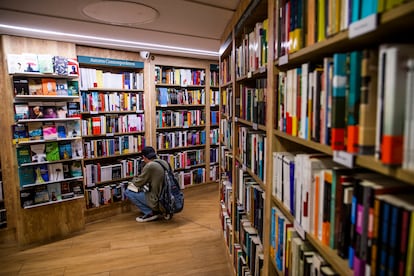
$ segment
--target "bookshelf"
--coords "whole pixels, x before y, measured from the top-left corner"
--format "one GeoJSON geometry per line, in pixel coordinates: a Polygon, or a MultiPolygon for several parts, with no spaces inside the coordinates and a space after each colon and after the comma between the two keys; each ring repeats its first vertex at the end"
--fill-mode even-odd
{"type": "MultiPolygon", "coordinates": [[[[357,191],[362,188],[366,197],[371,196],[376,208],[385,206],[396,209],[404,204],[403,196],[378,196],[378,192],[366,186],[373,185],[388,193],[395,191],[412,193],[414,174],[408,163],[389,165],[389,160],[378,158],[372,151],[379,128],[364,121],[358,132],[366,135],[363,140],[354,137],[353,115],[361,113],[375,122],[378,117],[372,101],[365,107],[371,114],[362,109],[357,99],[357,112],[345,113],[349,108],[339,104],[336,97],[331,111],[323,103],[327,93],[337,92],[338,84],[328,78],[339,64],[335,59],[344,58],[350,67],[344,71],[350,81],[345,88],[346,93],[359,90],[372,92],[381,75],[372,68],[379,67],[379,59],[374,57],[383,44],[414,43],[405,35],[413,25],[414,5],[411,1],[397,5],[380,6],[371,11],[363,5],[363,16],[351,22],[342,21],[334,22],[330,18],[347,18],[343,13],[349,9],[338,8],[338,16],[326,18],[326,22],[320,22],[308,14],[317,1],[242,1],[231,22],[223,35],[220,60],[220,91],[222,100],[220,106],[220,206],[224,237],[236,276],[240,266],[249,256],[241,244],[240,230],[246,235],[240,224],[243,211],[244,186],[255,186],[266,194],[263,209],[263,237],[261,241],[264,257],[263,275],[282,275],[299,267],[298,263],[287,263],[279,256],[295,256],[300,248],[308,257],[302,269],[328,267],[340,275],[363,274],[366,267],[375,270],[380,259],[371,259],[371,234],[378,238],[383,236],[365,224],[358,225],[350,220],[352,203],[350,199],[358,199],[357,191]],[[249,64],[243,53],[252,50],[245,46],[252,37],[245,34],[268,17],[268,31],[267,65],[247,70],[249,64]],[[269,154],[265,157],[266,169],[262,179],[255,170],[248,166],[242,152],[247,141],[243,138],[246,132],[264,133],[269,154]],[[261,78],[266,85],[266,120],[261,124],[253,121],[240,111],[247,101],[251,88],[257,87],[261,78]],[[327,118],[339,110],[346,121],[345,135],[339,136],[339,145],[332,146],[328,134],[333,133],[320,118],[327,118]],[[312,38],[308,31],[319,26],[328,33],[312,38]],[[296,189],[309,189],[310,200],[305,202],[296,189]],[[298,212],[304,203],[308,204],[309,218],[298,212]],[[322,166],[308,174],[303,164],[322,166]],[[370,62],[368,67],[361,60],[353,61],[360,55],[370,62]],[[348,257],[343,248],[351,248],[355,255],[348,257]],[[349,230],[346,234],[337,230],[338,224],[349,230]],[[365,127],[371,127],[371,132],[363,132],[365,127]],[[302,105],[302,99],[314,100],[312,104],[306,100],[302,105]],[[357,83],[362,76],[365,83],[357,83]],[[317,202],[330,203],[322,206],[317,202]],[[366,49],[372,50],[368,56],[366,49]],[[391,184],[391,189],[383,188],[391,184]]],[[[380,218],[358,213],[352,213],[364,221],[370,217],[376,226],[398,231],[396,227],[389,227],[380,218]]],[[[389,240],[399,240],[401,236],[412,242],[409,225],[401,233],[389,236],[389,240]]],[[[402,259],[403,269],[397,272],[395,265],[382,263],[382,267],[401,274],[410,269],[402,259]]],[[[411,214],[410,208],[397,212],[395,217],[411,214]]],[[[366,202],[361,207],[366,212],[373,210],[373,205],[366,202]]],[[[336,131],[338,124],[337,118],[329,117],[336,131]]],[[[381,242],[374,241],[373,246],[379,248],[386,246],[381,242]]],[[[397,147],[392,147],[391,156],[398,156],[397,147]]],[[[252,264],[247,261],[245,266],[252,269],[252,264]]],[[[404,103],[409,111],[413,105],[404,103]]],[[[387,55],[393,50],[382,50],[387,55]]],[[[258,225],[250,219],[256,230],[258,225]]],[[[377,213],[385,215],[381,208],[377,213]]],[[[361,98],[362,103],[366,103],[366,98],[361,98]]],[[[392,111],[388,117],[396,116],[392,111]]],[[[401,119],[407,120],[403,112],[401,119]]],[[[392,252],[387,257],[395,257],[392,252]]]]}
{"type": "Polygon", "coordinates": [[[77,137],[69,137],[67,132],[63,131],[66,125],[81,121],[76,116],[76,110],[72,109],[74,103],[79,102],[79,95],[75,85],[78,80],[77,74],[67,74],[72,67],[59,66],[62,71],[52,71],[53,67],[48,66],[47,72],[24,72],[13,69],[10,63],[25,53],[31,53],[31,58],[39,56],[50,58],[57,56],[67,58],[72,63],[76,57],[75,44],[3,35],[1,39],[3,57],[1,74],[2,84],[1,95],[4,106],[1,111],[1,150],[2,170],[8,173],[2,174],[4,201],[7,211],[7,227],[1,231],[2,242],[17,242],[19,246],[44,242],[69,235],[84,228],[84,201],[82,179],[81,167],[76,165],[81,162],[76,157],[65,154],[64,158],[60,158],[59,146],[71,146],[81,139],[77,137]],[[22,170],[30,171],[26,176],[32,176],[34,169],[39,167],[46,168],[55,168],[57,173],[62,172],[62,174],[50,179],[41,184],[34,181],[22,182],[22,170]],[[40,150],[47,147],[50,151],[46,160],[40,158],[38,164],[31,160],[31,148],[40,150]],[[39,106],[43,108],[44,118],[30,119],[30,107],[39,106]],[[35,195],[38,193],[38,203],[22,205],[22,195],[35,195]],[[18,163],[18,152],[28,149],[29,158],[24,162],[18,163]],[[29,127],[35,132],[35,127],[42,127],[37,129],[40,134],[32,139],[28,136],[29,127]],[[21,128],[19,132],[23,137],[15,137],[13,129],[17,122],[21,128]],[[51,94],[43,94],[42,79],[46,88],[52,87],[51,94]],[[56,188],[55,196],[49,193],[48,188],[56,188]],[[36,84],[34,90],[29,89],[29,81],[36,84]],[[61,131],[60,136],[64,133],[67,137],[57,136],[57,125],[61,131]],[[41,87],[42,95],[33,92],[41,87]],[[43,130],[43,125],[45,130],[50,130],[45,137],[43,130]],[[48,159],[51,155],[55,152],[54,158],[48,159]],[[35,229],[32,225],[42,225],[35,229]],[[61,195],[56,197],[60,189],[61,195]],[[78,172],[75,176],[70,173],[78,172]],[[62,170],[69,167],[69,171],[62,170]],[[62,197],[62,185],[64,194],[62,197]],[[16,86],[20,88],[15,91],[16,86]]]}
{"type": "Polygon", "coordinates": [[[111,57],[107,56],[109,51],[78,46],[78,58],[80,65],[80,96],[81,100],[80,113],[82,117],[81,126],[84,151],[83,160],[84,179],[87,214],[90,214],[88,221],[94,220],[111,212],[121,212],[124,207],[124,191],[126,183],[135,175],[139,174],[141,167],[141,161],[139,154],[146,143],[146,125],[145,102],[144,63],[136,60],[123,58],[124,52],[112,51],[111,57]],[[104,209],[100,212],[92,209],[104,209]]]}
{"type": "Polygon", "coordinates": [[[175,171],[183,188],[218,181],[218,175],[218,129],[218,66],[208,61],[183,59],[168,57],[156,57],[152,64],[154,84],[154,95],[152,99],[155,107],[154,122],[155,133],[153,143],[156,147],[159,157],[167,161],[175,171]]]}
{"type": "Polygon", "coordinates": [[[2,177],[3,172],[1,169],[1,159],[0,162],[0,228],[6,228],[7,226],[7,211],[5,207],[6,207],[4,201],[4,197],[2,177]]]}

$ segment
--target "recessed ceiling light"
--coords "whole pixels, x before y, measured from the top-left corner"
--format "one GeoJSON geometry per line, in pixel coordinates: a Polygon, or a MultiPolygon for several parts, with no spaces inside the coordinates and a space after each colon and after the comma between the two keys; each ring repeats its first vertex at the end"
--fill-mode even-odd
{"type": "Polygon", "coordinates": [[[82,11],[87,16],[94,19],[104,22],[117,25],[134,25],[152,22],[159,16],[159,12],[155,9],[151,7],[141,4],[132,2],[124,1],[102,1],[100,2],[92,3],[84,7],[82,11]]]}

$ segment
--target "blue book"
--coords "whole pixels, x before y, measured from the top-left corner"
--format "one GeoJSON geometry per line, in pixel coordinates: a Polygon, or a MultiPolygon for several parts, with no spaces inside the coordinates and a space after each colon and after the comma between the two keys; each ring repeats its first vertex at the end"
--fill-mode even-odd
{"type": "Polygon", "coordinates": [[[361,9],[360,13],[361,15],[361,19],[377,13],[378,5],[378,1],[366,0],[359,0],[362,2],[361,5],[361,9]]]}
{"type": "Polygon", "coordinates": [[[158,102],[160,106],[163,106],[168,104],[168,93],[167,88],[161,87],[162,88],[158,88],[159,92],[158,102]]]}
{"type": "Polygon", "coordinates": [[[352,0],[351,5],[351,22],[355,22],[361,19],[361,7],[362,3],[360,3],[364,0],[352,0]]]}

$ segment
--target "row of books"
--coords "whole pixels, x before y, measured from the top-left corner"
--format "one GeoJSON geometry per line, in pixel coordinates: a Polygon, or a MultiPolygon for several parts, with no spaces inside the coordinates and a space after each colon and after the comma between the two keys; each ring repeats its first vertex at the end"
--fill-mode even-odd
{"type": "Polygon", "coordinates": [[[120,73],[106,72],[102,70],[93,68],[80,68],[80,90],[86,90],[95,88],[118,89],[133,89],[144,90],[144,76],[142,72],[126,72],[120,73]]]}
{"type": "Polygon", "coordinates": [[[20,192],[21,206],[23,208],[27,208],[32,207],[37,205],[41,205],[46,203],[60,201],[78,197],[84,197],[84,191],[82,182],[78,180],[79,181],[63,181],[59,183],[54,183],[45,185],[41,185],[22,189],[20,192]]]}
{"type": "Polygon", "coordinates": [[[85,174],[84,178],[86,187],[93,187],[101,182],[112,181],[116,181],[128,177],[132,177],[141,173],[143,165],[141,158],[130,158],[126,159],[120,160],[115,163],[107,163],[85,164],[84,167],[85,174]]]}
{"type": "Polygon", "coordinates": [[[117,137],[101,139],[92,140],[83,142],[84,152],[84,158],[93,158],[102,157],[113,156],[132,153],[139,153],[145,146],[145,137],[141,135],[122,135],[117,137]]]}
{"type": "Polygon", "coordinates": [[[229,118],[233,116],[233,109],[234,111],[232,98],[233,96],[233,91],[231,87],[227,87],[226,89],[221,90],[222,95],[221,96],[221,113],[225,115],[229,118]]]}
{"type": "Polygon", "coordinates": [[[236,49],[236,78],[247,76],[249,72],[251,73],[266,67],[267,61],[268,37],[269,36],[268,31],[269,26],[268,25],[269,21],[266,18],[265,21],[257,22],[253,30],[245,34],[244,35],[240,43],[236,49]]]}
{"type": "Polygon", "coordinates": [[[103,112],[126,111],[144,111],[144,94],[141,92],[102,92],[90,90],[88,91],[82,91],[81,96],[81,112],[103,112]]]}
{"type": "Polygon", "coordinates": [[[159,154],[159,158],[164,160],[168,162],[173,170],[188,168],[192,166],[194,166],[205,163],[204,150],[205,149],[202,149],[198,150],[189,150],[181,152],[175,153],[165,153],[159,154]]]}
{"type": "Polygon", "coordinates": [[[231,78],[231,72],[233,72],[233,63],[231,62],[231,58],[232,54],[230,52],[229,56],[223,57],[221,58],[220,67],[220,84],[222,85],[230,83],[232,79],[231,78]]]}
{"type": "Polygon", "coordinates": [[[7,60],[8,70],[9,74],[22,73],[32,73],[36,72],[44,74],[71,75],[78,75],[79,68],[79,64],[76,58],[70,58],[62,56],[55,56],[47,54],[24,53],[20,54],[7,54],[7,60]]]}
{"type": "Polygon", "coordinates": [[[187,127],[204,125],[205,121],[205,112],[202,110],[156,110],[156,128],[175,127],[179,127],[183,128],[187,127]]]}
{"type": "Polygon", "coordinates": [[[79,113],[80,111],[80,107],[79,103],[75,102],[32,102],[26,103],[22,102],[14,103],[15,119],[17,121],[21,120],[36,119],[53,119],[60,118],[58,119],[67,118],[76,118],[80,117],[79,113]]]}
{"type": "Polygon", "coordinates": [[[126,115],[112,114],[105,114],[107,115],[95,116],[82,119],[82,131],[83,135],[105,135],[118,133],[140,132],[145,130],[145,114],[130,114],[126,115]]]}
{"type": "Polygon", "coordinates": [[[49,183],[59,182],[66,179],[74,178],[78,178],[82,177],[82,169],[80,161],[70,161],[72,162],[42,164],[30,166],[23,166],[19,167],[18,171],[20,183],[21,188],[28,186],[33,186],[40,185],[44,183],[49,183]]]}
{"type": "Polygon", "coordinates": [[[217,125],[219,121],[220,116],[220,112],[218,111],[210,111],[210,124],[213,125],[217,125]]]}
{"type": "Polygon", "coordinates": [[[164,132],[157,132],[156,137],[157,149],[173,149],[177,147],[187,147],[193,145],[204,145],[206,142],[206,134],[205,130],[198,131],[196,130],[182,130],[184,131],[164,132]]]}
{"type": "Polygon", "coordinates": [[[167,67],[155,66],[155,84],[171,84],[183,86],[194,85],[205,85],[205,70],[199,69],[189,69],[177,68],[167,67]]]}
{"type": "Polygon", "coordinates": [[[275,19],[277,17],[275,38],[276,42],[275,47],[275,56],[278,57],[295,52],[301,49],[312,45],[349,28],[351,24],[366,18],[391,9],[403,2],[390,0],[386,1],[353,0],[345,1],[311,0],[309,1],[297,0],[276,0],[275,19]]]}
{"type": "Polygon", "coordinates": [[[18,143],[31,142],[29,141],[36,142],[42,140],[46,141],[64,139],[80,137],[80,124],[79,120],[72,120],[64,122],[61,121],[57,122],[30,122],[26,124],[17,124],[12,126],[13,134],[13,141],[16,145],[18,143]]]}
{"type": "Polygon", "coordinates": [[[278,208],[272,207],[271,212],[270,225],[271,229],[270,238],[270,253],[271,259],[275,262],[277,270],[281,272],[284,275],[326,275],[324,276],[331,275],[331,276],[338,275],[327,262],[307,240],[303,240],[295,229],[293,223],[288,220],[278,208]]]}
{"type": "Polygon", "coordinates": [[[214,71],[210,69],[210,86],[218,87],[219,85],[219,71],[214,71]]]}
{"type": "Polygon", "coordinates": [[[219,106],[220,102],[220,91],[216,89],[210,89],[210,106],[219,106]]]}
{"type": "Polygon", "coordinates": [[[213,128],[215,129],[210,129],[210,145],[219,145],[219,135],[220,131],[219,128],[213,128]]]}
{"type": "Polygon", "coordinates": [[[233,130],[232,125],[232,121],[227,119],[224,119],[224,118],[220,120],[220,128],[221,132],[220,141],[222,145],[229,149],[233,148],[232,147],[232,139],[231,139],[233,134],[232,132],[233,130]]]}
{"type": "Polygon", "coordinates": [[[79,158],[83,158],[82,141],[79,139],[69,141],[63,141],[59,142],[55,141],[44,143],[39,143],[28,145],[19,145],[16,149],[17,162],[19,166],[24,164],[37,163],[42,163],[55,161],[75,159],[79,158]]]}
{"type": "Polygon", "coordinates": [[[102,187],[96,187],[90,188],[85,191],[86,200],[87,204],[86,203],[87,208],[97,208],[101,206],[108,205],[115,202],[119,202],[125,200],[126,198],[124,194],[126,187],[128,184],[127,180],[122,182],[110,184],[111,185],[106,185],[102,187]]]}
{"type": "MultiPolygon", "coordinates": [[[[413,193],[412,186],[400,181],[377,174],[356,169],[350,169],[339,166],[333,163],[330,157],[319,154],[295,154],[276,151],[273,155],[274,162],[273,181],[273,194],[295,216],[295,222],[307,233],[313,236],[323,244],[337,250],[338,254],[344,258],[348,258],[350,266],[357,275],[364,275],[365,271],[383,270],[397,273],[399,258],[409,251],[405,248],[400,248],[402,238],[406,241],[414,236],[408,219],[411,218],[413,193]],[[383,205],[391,200],[387,198],[392,198],[391,204],[395,209],[393,215],[384,212],[383,205]],[[407,201],[403,193],[408,194],[411,201],[407,201]],[[387,258],[398,258],[391,262],[387,263],[387,258]],[[405,227],[401,226],[405,215],[405,227]],[[392,218],[398,220],[391,223],[392,218]],[[397,193],[399,196],[390,196],[397,193]]],[[[401,266],[406,267],[405,263],[401,266]]]]}
{"type": "Polygon", "coordinates": [[[252,130],[251,128],[245,127],[239,127],[238,136],[238,153],[241,161],[244,166],[248,168],[254,173],[263,181],[266,171],[266,140],[267,138],[264,132],[252,130]]]}
{"type": "Polygon", "coordinates": [[[205,105],[205,90],[201,89],[191,90],[183,88],[180,89],[174,88],[158,87],[156,88],[157,98],[157,103],[156,101],[157,106],[166,106],[172,104],[193,105],[200,104],[205,105]]]}
{"type": "Polygon", "coordinates": [[[386,165],[400,165],[404,162],[404,168],[413,169],[413,148],[410,142],[413,135],[411,106],[413,105],[412,88],[412,70],[411,66],[413,45],[380,45],[379,52],[375,49],[370,49],[348,53],[338,53],[324,59],[323,66],[306,63],[298,68],[279,73],[279,129],[289,134],[331,146],[333,150],[345,150],[351,153],[368,154],[373,154],[386,165]]]}
{"type": "Polygon", "coordinates": [[[215,181],[219,180],[219,176],[220,172],[219,166],[215,165],[214,166],[210,166],[210,171],[209,180],[211,181],[215,181]]]}
{"type": "Polygon", "coordinates": [[[13,76],[13,84],[14,96],[18,95],[43,96],[79,96],[79,84],[77,80],[58,79],[50,78],[37,78],[19,77],[13,76]]]}
{"type": "Polygon", "coordinates": [[[210,148],[210,163],[218,163],[219,161],[219,150],[216,146],[216,148],[210,148]]]}
{"type": "Polygon", "coordinates": [[[239,118],[259,124],[264,125],[266,124],[266,85],[267,79],[256,79],[256,87],[251,87],[240,84],[240,98],[236,98],[236,108],[235,113],[239,118]]]}

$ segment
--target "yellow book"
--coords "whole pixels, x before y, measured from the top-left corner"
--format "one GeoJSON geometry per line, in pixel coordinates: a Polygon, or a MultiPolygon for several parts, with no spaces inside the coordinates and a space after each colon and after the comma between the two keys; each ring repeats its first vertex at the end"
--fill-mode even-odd
{"type": "Polygon", "coordinates": [[[409,230],[409,239],[407,251],[406,271],[406,275],[413,275],[414,271],[413,267],[414,261],[414,212],[412,213],[411,214],[409,230]]]}
{"type": "Polygon", "coordinates": [[[97,87],[103,88],[101,87],[103,87],[103,71],[101,70],[96,70],[96,79],[97,87]]]}
{"type": "Polygon", "coordinates": [[[318,8],[317,15],[318,20],[317,25],[317,41],[320,42],[324,40],[325,40],[326,36],[325,35],[326,26],[325,11],[325,1],[323,0],[318,0],[318,8]]]}

